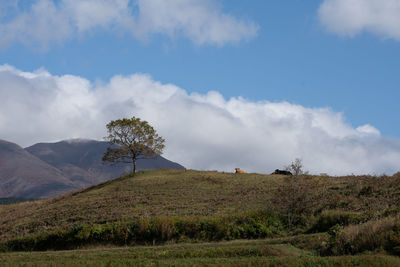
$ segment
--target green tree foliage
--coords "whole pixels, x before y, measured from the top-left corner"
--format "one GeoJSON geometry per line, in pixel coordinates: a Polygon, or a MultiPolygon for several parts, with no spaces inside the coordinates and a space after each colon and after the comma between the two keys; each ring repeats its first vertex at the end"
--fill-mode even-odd
{"type": "Polygon", "coordinates": [[[131,163],[133,164],[133,173],[136,173],[136,160],[143,158],[151,158],[162,153],[164,146],[164,139],[158,135],[156,131],[147,121],[143,121],[139,118],[132,117],[131,119],[125,118],[112,121],[107,124],[108,136],[104,138],[109,141],[112,146],[108,148],[103,158],[103,162],[109,162],[116,163],[120,162],[131,163]]]}

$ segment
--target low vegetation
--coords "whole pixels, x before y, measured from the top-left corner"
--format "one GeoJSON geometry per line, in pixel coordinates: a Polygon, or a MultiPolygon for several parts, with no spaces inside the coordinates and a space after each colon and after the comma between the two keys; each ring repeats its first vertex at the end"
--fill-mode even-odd
{"type": "MultiPolygon", "coordinates": [[[[400,175],[386,176],[356,176],[334,177],[299,174],[290,177],[279,175],[243,174],[178,170],[155,170],[136,173],[55,198],[0,206],[0,250],[7,252],[0,255],[12,261],[19,255],[8,251],[38,251],[66,249],[79,249],[96,246],[134,246],[135,251],[146,251],[146,257],[140,257],[146,264],[155,265],[159,263],[183,265],[188,263],[209,264],[222,263],[220,265],[253,263],[259,265],[287,266],[293,262],[307,266],[345,266],[350,262],[373,266],[399,266],[400,240],[400,175]],[[301,253],[291,258],[283,252],[279,259],[270,257],[277,248],[292,249],[301,253]],[[246,248],[218,247],[227,241],[242,239],[246,248]],[[210,243],[188,244],[213,241],[212,250],[200,249],[210,243]],[[186,247],[197,246],[195,252],[186,252],[186,247]],[[214,250],[219,251],[217,256],[212,255],[214,250]],[[178,248],[178,252],[167,252],[178,248]],[[310,261],[315,265],[305,265],[310,261]],[[151,249],[160,250],[156,253],[151,249]],[[380,265],[372,264],[379,261],[380,265]],[[171,255],[163,257],[156,255],[171,255]]],[[[129,248],[107,252],[113,266],[118,266],[117,254],[129,248]]],[[[99,257],[81,258],[83,263],[100,261],[99,257]]],[[[133,256],[126,261],[133,264],[142,264],[133,256]]],[[[48,253],[49,257],[61,257],[62,253],[48,253]]],[[[87,255],[87,250],[75,252],[87,255]]]]}
{"type": "Polygon", "coordinates": [[[329,255],[349,255],[358,254],[367,251],[374,251],[378,250],[385,251],[394,255],[400,256],[400,217],[398,214],[397,216],[385,218],[378,220],[369,221],[363,224],[354,225],[350,225],[342,229],[339,225],[337,225],[329,230],[330,240],[326,247],[322,248],[322,254],[329,255]]]}
{"type": "Polygon", "coordinates": [[[36,234],[10,240],[4,243],[0,247],[0,251],[27,251],[31,250],[66,249],[73,249],[89,245],[108,244],[119,245],[158,244],[167,242],[204,241],[214,241],[244,239],[253,239],[279,236],[283,227],[278,217],[272,214],[263,212],[253,212],[253,213],[240,216],[233,216],[218,218],[144,218],[135,220],[129,223],[114,223],[99,225],[87,225],[77,224],[70,228],[36,234]]]}
{"type": "Polygon", "coordinates": [[[17,198],[0,198],[0,205],[6,205],[18,203],[30,201],[34,201],[34,199],[17,198]]]}
{"type": "MultiPolygon", "coordinates": [[[[320,257],[307,250],[296,247],[290,243],[295,238],[280,238],[278,239],[250,240],[243,240],[213,243],[191,243],[169,244],[161,246],[108,247],[100,247],[77,250],[61,251],[27,252],[1,253],[0,260],[3,266],[300,266],[372,266],[383,267],[400,266],[400,258],[381,254],[332,257],[320,257]]],[[[317,235],[310,235],[304,239],[311,243],[318,242],[321,236],[317,235]]]]}

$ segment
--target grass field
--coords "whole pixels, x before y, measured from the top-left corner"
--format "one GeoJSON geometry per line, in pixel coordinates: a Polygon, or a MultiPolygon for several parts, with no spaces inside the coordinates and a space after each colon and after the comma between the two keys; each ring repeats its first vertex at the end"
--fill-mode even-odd
{"type": "MultiPolygon", "coordinates": [[[[77,223],[101,224],[119,221],[128,221],[135,218],[158,217],[170,216],[175,217],[216,217],[264,209],[280,210],[284,193],[280,191],[285,178],[277,175],[243,174],[237,175],[230,173],[172,170],[143,171],[134,177],[127,176],[56,198],[31,202],[0,206],[0,241],[35,232],[53,230],[62,227],[70,227],[77,223]]],[[[400,177],[389,177],[383,178],[350,176],[337,178],[314,176],[311,182],[319,184],[312,193],[323,190],[325,195],[323,199],[313,199],[317,206],[312,210],[320,213],[324,210],[338,210],[362,213],[371,218],[382,216],[386,213],[395,213],[399,211],[400,187],[400,177]]]]}
{"type": "Polygon", "coordinates": [[[240,174],[186,170],[154,170],[126,176],[55,198],[0,206],[0,251],[20,251],[45,250],[41,252],[9,252],[0,254],[0,266],[124,266],[128,265],[151,266],[205,266],[209,265],[276,266],[400,266],[399,257],[389,255],[400,255],[400,175],[389,177],[357,176],[336,177],[320,176],[305,176],[291,185],[287,177],[278,175],[240,174]],[[67,251],[45,251],[64,248],[75,249],[67,251]],[[291,219],[289,224],[288,213],[291,219]]]}
{"type": "Polygon", "coordinates": [[[381,254],[332,257],[319,257],[306,250],[297,248],[290,244],[284,242],[270,239],[272,240],[241,240],[226,242],[186,244],[173,244],[162,246],[138,247],[104,247],[90,248],[81,250],[63,251],[28,252],[1,253],[0,258],[0,266],[212,266],[318,266],[400,266],[400,258],[381,254]]]}
{"type": "Polygon", "coordinates": [[[83,223],[97,223],[102,224],[107,222],[126,221],[135,218],[170,216],[188,217],[193,216],[216,216],[233,214],[239,212],[264,209],[268,205],[268,201],[272,196],[280,177],[274,176],[257,175],[257,174],[245,176],[228,173],[164,170],[143,172],[133,177],[127,176],[84,190],[62,196],[57,198],[6,206],[0,206],[0,240],[21,235],[43,230],[47,231],[62,227],[69,227],[78,222],[83,223]]]}

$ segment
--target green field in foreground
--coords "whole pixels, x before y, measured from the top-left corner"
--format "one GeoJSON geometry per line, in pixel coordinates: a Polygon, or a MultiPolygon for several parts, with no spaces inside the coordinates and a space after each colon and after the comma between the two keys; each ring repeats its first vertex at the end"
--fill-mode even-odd
{"type": "Polygon", "coordinates": [[[0,254],[0,266],[233,266],[349,266],[400,266],[400,257],[377,254],[333,257],[319,257],[307,250],[297,248],[287,243],[281,242],[286,240],[266,239],[268,240],[239,240],[227,242],[184,244],[173,244],[161,246],[112,247],[98,247],[79,250],[35,252],[16,252],[0,254]]]}

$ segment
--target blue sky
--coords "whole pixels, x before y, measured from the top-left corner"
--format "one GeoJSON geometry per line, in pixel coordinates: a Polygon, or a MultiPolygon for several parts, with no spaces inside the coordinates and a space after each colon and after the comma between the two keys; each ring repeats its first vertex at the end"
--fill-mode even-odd
{"type": "Polygon", "coordinates": [[[151,35],[147,41],[140,40],[130,35],[95,30],[61,43],[52,43],[46,48],[13,43],[0,52],[0,62],[9,64],[26,71],[32,71],[41,67],[56,75],[71,74],[85,77],[91,80],[106,80],[117,74],[148,73],[155,79],[165,83],[173,83],[189,91],[200,92],[216,90],[222,93],[225,97],[240,96],[250,100],[287,101],[310,107],[331,107],[337,111],[344,112],[349,122],[355,126],[367,123],[374,125],[386,136],[400,137],[400,118],[397,103],[400,98],[400,42],[367,32],[351,37],[337,35],[327,31],[321,24],[318,17],[318,9],[323,1],[268,1],[258,0],[248,1],[226,1],[218,1],[223,11],[240,18],[254,21],[259,27],[257,35],[249,40],[223,46],[209,45],[198,45],[179,35],[172,38],[161,34],[151,35]]]}
{"type": "MultiPolygon", "coordinates": [[[[0,65],[7,64],[19,71],[30,72],[42,68],[53,76],[71,75],[84,78],[92,84],[90,89],[107,83],[116,75],[149,74],[153,81],[183,88],[189,95],[193,93],[203,95],[210,91],[218,91],[226,100],[239,97],[251,103],[265,102],[288,103],[310,109],[327,108],[337,115],[343,113],[343,122],[353,128],[368,125],[377,129],[384,138],[400,139],[400,118],[397,105],[400,98],[400,46],[399,21],[394,18],[394,26],[383,20],[391,16],[400,17],[400,0],[368,1],[355,0],[351,7],[343,0],[282,1],[278,0],[254,0],[250,1],[232,0],[207,0],[201,10],[216,15],[210,18],[229,16],[239,29],[243,25],[242,31],[235,32],[232,28],[224,29],[222,24],[218,26],[217,36],[225,30],[232,34],[225,38],[204,39],[184,26],[172,26],[168,29],[153,28],[149,29],[142,25],[132,34],[125,23],[116,23],[96,18],[99,22],[93,25],[86,21],[73,25],[63,33],[48,25],[37,35],[31,34],[32,28],[17,23],[15,27],[27,27],[16,33],[15,29],[5,27],[22,14],[32,12],[32,2],[21,0],[13,0],[11,5],[1,4],[0,31],[5,37],[0,37],[0,65]],[[49,35],[42,38],[46,30],[49,35]]],[[[106,0],[111,5],[129,3],[129,15],[135,16],[137,11],[136,1],[120,0],[106,0]]],[[[74,6],[74,0],[53,1],[49,0],[38,0],[33,2],[54,3],[54,7],[61,9],[62,4],[74,6]]],[[[165,6],[156,6],[161,1],[151,0],[159,11],[165,6]]],[[[209,24],[203,22],[202,26],[213,28],[211,18],[209,24]]],[[[189,6],[200,1],[184,0],[189,6]]],[[[40,17],[32,15],[33,26],[40,17]]],[[[56,13],[68,16],[72,11],[56,13]]],[[[84,0],[89,4],[97,1],[84,0]]],[[[190,20],[184,22],[196,23],[190,20]]]]}

